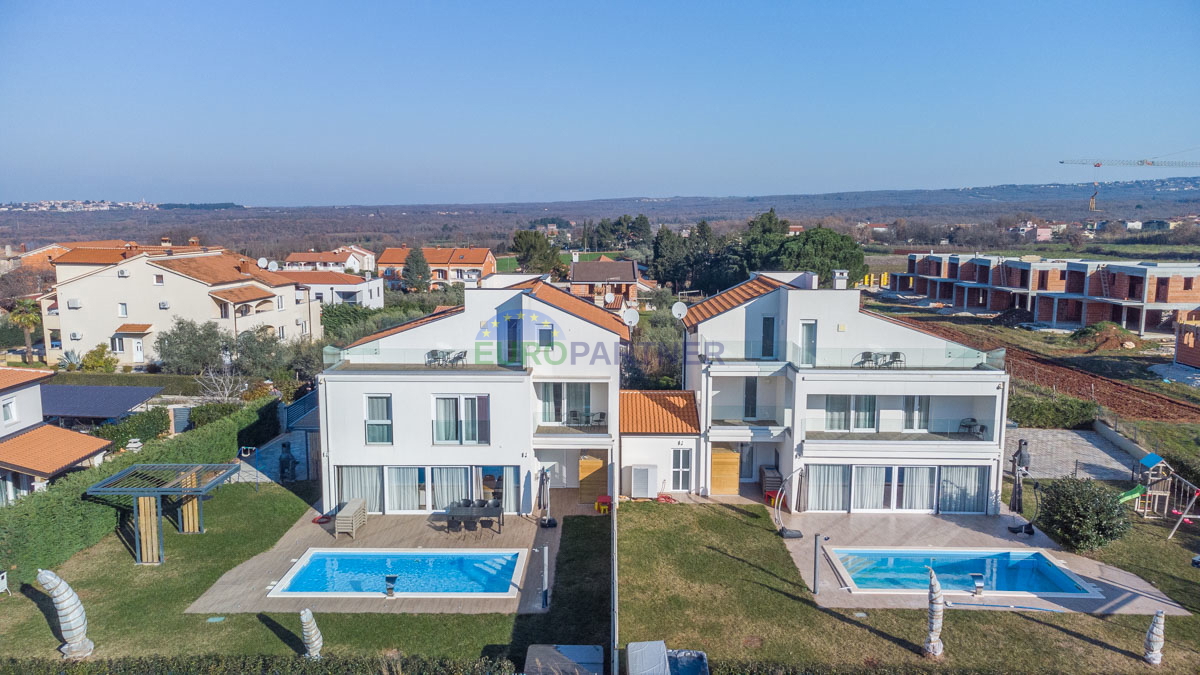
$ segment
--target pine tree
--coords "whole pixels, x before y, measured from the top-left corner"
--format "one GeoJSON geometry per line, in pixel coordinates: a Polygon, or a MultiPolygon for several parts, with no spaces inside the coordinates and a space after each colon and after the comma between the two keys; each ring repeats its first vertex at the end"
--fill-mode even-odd
{"type": "Polygon", "coordinates": [[[423,292],[428,290],[431,279],[431,270],[421,248],[413,248],[407,257],[401,277],[407,289],[423,292]]]}

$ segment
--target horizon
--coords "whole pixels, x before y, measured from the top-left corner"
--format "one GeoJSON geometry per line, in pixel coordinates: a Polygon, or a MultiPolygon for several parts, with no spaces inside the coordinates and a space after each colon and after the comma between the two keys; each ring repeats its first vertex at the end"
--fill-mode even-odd
{"type": "Polygon", "coordinates": [[[10,6],[0,24],[0,86],[13,93],[0,112],[0,128],[10,130],[0,162],[0,203],[66,199],[301,206],[552,203],[622,199],[720,198],[1155,180],[1167,169],[1060,165],[1068,158],[1200,160],[1193,110],[1200,108],[1200,90],[1182,86],[1200,67],[1195,50],[1097,49],[1094,45],[1183,44],[1200,29],[1200,7],[1180,0],[1136,7],[1116,2],[999,8],[941,3],[916,11],[885,3],[850,6],[794,5],[614,4],[601,7],[400,5],[348,7],[296,2],[285,11],[225,2],[202,7],[54,2],[10,6]]]}

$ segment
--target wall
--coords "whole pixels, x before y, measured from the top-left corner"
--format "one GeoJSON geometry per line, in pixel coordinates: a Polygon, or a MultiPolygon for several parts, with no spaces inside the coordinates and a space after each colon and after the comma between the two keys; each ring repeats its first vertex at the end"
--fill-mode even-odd
{"type": "Polygon", "coordinates": [[[40,385],[32,385],[0,393],[0,403],[11,399],[15,400],[16,418],[6,423],[0,417],[0,438],[22,431],[43,421],[40,385]]]}
{"type": "Polygon", "coordinates": [[[1175,362],[1200,369],[1200,325],[1192,324],[1176,324],[1175,362]]]}
{"type": "Polygon", "coordinates": [[[626,435],[621,437],[621,452],[623,460],[621,491],[624,495],[631,495],[632,479],[632,465],[655,465],[657,483],[654,488],[656,492],[671,492],[671,477],[673,453],[674,448],[689,448],[692,452],[692,483],[687,491],[697,492],[701,480],[699,440],[698,436],[632,436],[626,435]]]}

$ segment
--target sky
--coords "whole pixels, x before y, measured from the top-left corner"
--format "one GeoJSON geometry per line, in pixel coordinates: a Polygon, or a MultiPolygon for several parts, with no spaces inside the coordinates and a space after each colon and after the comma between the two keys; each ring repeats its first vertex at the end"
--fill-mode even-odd
{"type": "MultiPolygon", "coordinates": [[[[1187,47],[1200,32],[1200,2],[1143,2],[505,2],[73,2],[0,0],[0,202],[46,199],[98,199],[290,205],[516,202],[631,197],[762,195],[1148,178],[1198,174],[1198,170],[1124,169],[1058,165],[1066,158],[1140,159],[1200,147],[1200,50],[1187,47]]],[[[1200,160],[1199,148],[1169,158],[1200,160]]]]}

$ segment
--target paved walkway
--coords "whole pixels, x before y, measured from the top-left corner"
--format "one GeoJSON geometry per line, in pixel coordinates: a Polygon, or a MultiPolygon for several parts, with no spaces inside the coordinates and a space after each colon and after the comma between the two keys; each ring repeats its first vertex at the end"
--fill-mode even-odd
{"type": "Polygon", "coordinates": [[[307,480],[306,446],[306,432],[299,430],[281,434],[259,448],[256,457],[252,454],[249,458],[240,458],[241,467],[238,474],[232,477],[231,482],[268,483],[279,482],[279,457],[284,442],[291,442],[291,453],[298,462],[296,468],[296,480],[307,480]]]}
{"type": "Polygon", "coordinates": [[[1019,439],[1028,440],[1031,459],[1030,474],[1035,478],[1057,478],[1067,475],[1074,475],[1102,480],[1130,480],[1131,468],[1136,462],[1129,454],[1118,448],[1094,431],[1022,428],[1008,430],[1006,437],[1006,449],[1005,470],[1009,469],[1008,458],[1017,451],[1019,439]]]}

